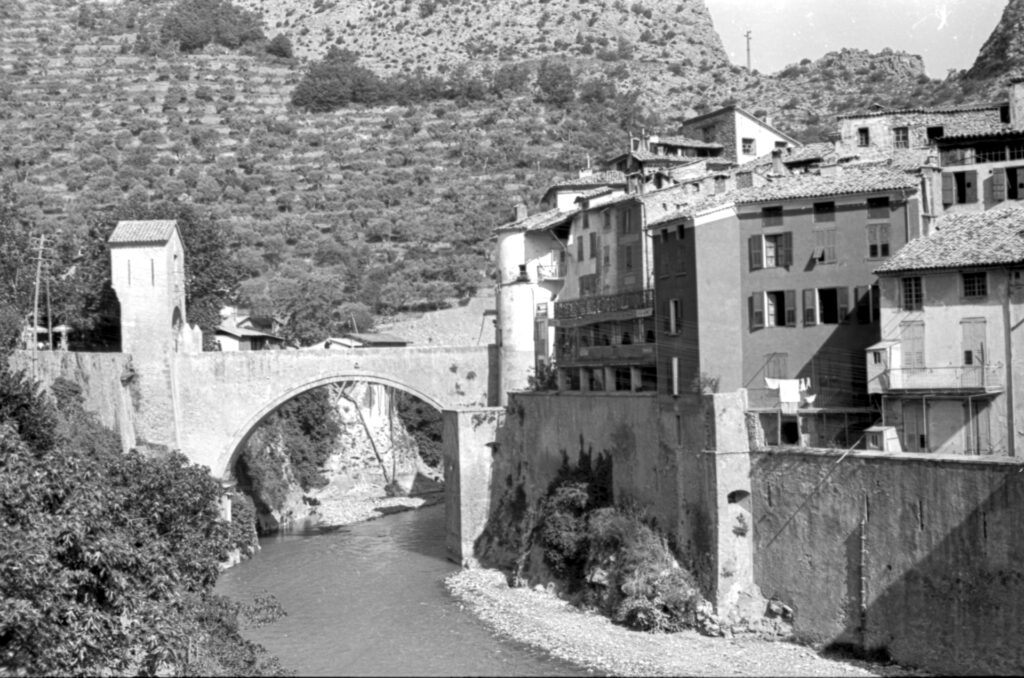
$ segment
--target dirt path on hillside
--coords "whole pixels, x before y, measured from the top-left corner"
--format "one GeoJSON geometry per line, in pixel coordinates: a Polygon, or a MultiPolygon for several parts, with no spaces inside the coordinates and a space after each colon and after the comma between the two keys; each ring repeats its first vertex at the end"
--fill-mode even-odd
{"type": "Polygon", "coordinates": [[[554,656],[601,673],[630,676],[675,675],[698,676],[902,676],[925,674],[894,666],[881,666],[853,660],[841,661],[822,657],[810,648],[786,642],[774,642],[752,637],[712,638],[690,631],[673,634],[640,633],[612,624],[610,620],[596,613],[582,612],[550,593],[526,588],[509,588],[502,572],[488,569],[462,570],[447,578],[446,585],[452,594],[501,635],[544,649],[554,656]]]}

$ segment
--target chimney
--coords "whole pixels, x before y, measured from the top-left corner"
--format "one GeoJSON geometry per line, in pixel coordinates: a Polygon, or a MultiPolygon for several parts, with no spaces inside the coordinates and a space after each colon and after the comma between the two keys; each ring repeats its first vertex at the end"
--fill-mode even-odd
{"type": "Polygon", "coordinates": [[[1016,77],[1010,80],[1009,89],[1009,123],[1012,130],[1024,129],[1024,78],[1020,77],[1016,77]]]}
{"type": "Polygon", "coordinates": [[[766,114],[763,118],[764,123],[769,126],[773,125],[772,124],[772,117],[766,114]]]}
{"type": "Polygon", "coordinates": [[[528,216],[528,210],[527,206],[524,202],[520,201],[514,205],[514,221],[516,222],[521,221],[528,216]]]}
{"type": "Polygon", "coordinates": [[[780,176],[784,176],[786,173],[786,169],[782,159],[782,149],[776,148],[772,150],[772,174],[780,176]]]}

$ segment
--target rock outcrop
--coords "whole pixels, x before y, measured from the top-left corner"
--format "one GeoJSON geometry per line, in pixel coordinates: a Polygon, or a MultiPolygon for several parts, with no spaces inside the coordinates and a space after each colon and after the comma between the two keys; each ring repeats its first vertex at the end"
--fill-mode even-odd
{"type": "Polygon", "coordinates": [[[1019,75],[1024,71],[1024,0],[1009,0],[998,24],[982,47],[967,76],[973,79],[988,79],[1010,74],[1019,75]]]}

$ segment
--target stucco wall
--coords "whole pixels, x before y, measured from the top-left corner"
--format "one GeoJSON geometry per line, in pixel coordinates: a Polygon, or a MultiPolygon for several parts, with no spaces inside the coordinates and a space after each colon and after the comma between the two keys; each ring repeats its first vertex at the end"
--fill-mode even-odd
{"type": "Polygon", "coordinates": [[[754,577],[765,595],[779,598],[795,610],[795,633],[804,640],[825,643],[846,643],[874,649],[886,648],[897,661],[951,673],[1019,673],[1024,671],[1024,548],[1024,463],[1008,459],[854,453],[839,461],[839,451],[780,451],[752,454],[751,477],[755,552],[754,577]],[[865,515],[863,547],[860,522],[865,515]],[[861,600],[866,624],[861,626],[861,600]]]}

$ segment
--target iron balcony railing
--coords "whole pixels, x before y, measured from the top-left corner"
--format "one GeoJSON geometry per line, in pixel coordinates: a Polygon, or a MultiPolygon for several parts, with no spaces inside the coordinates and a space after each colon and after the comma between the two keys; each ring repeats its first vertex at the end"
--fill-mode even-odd
{"type": "Polygon", "coordinates": [[[1002,372],[996,367],[977,365],[965,366],[890,368],[879,375],[878,382],[881,392],[892,390],[942,390],[987,391],[998,390],[1003,387],[1002,372]]]}
{"type": "Polygon", "coordinates": [[[640,344],[627,344],[592,346],[566,347],[556,347],[556,361],[562,365],[567,365],[578,361],[583,362],[593,361],[606,362],[618,362],[653,363],[655,358],[655,343],[642,343],[640,344]]]}
{"type": "Polygon", "coordinates": [[[566,265],[559,263],[537,266],[537,276],[539,281],[552,280],[560,280],[565,278],[566,270],[566,265]]]}
{"type": "Polygon", "coordinates": [[[603,314],[618,311],[630,310],[653,309],[654,299],[653,290],[640,290],[631,292],[609,295],[583,297],[578,299],[555,303],[554,314],[555,319],[570,319],[603,314]]]}

